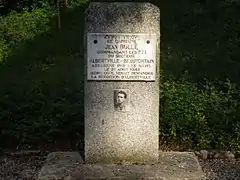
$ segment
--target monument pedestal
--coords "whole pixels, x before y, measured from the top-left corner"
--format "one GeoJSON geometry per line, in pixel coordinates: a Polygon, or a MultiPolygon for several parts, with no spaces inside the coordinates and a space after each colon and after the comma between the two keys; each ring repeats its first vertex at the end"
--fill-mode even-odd
{"type": "Polygon", "coordinates": [[[43,167],[38,177],[38,180],[101,180],[150,180],[148,179],[157,180],[203,180],[205,177],[197,158],[194,153],[190,152],[159,152],[159,162],[153,165],[129,164],[85,164],[82,159],[78,152],[55,152],[49,154],[43,167]]]}

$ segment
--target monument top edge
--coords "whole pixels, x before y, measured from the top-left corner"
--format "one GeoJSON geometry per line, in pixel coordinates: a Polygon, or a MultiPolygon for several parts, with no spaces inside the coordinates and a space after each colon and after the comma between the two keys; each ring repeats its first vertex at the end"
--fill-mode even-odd
{"type": "Polygon", "coordinates": [[[127,2],[115,1],[115,2],[101,1],[103,2],[99,1],[94,1],[96,2],[91,2],[88,4],[143,4],[155,6],[153,3],[147,2],[129,2],[131,1],[127,2]]]}
{"type": "Polygon", "coordinates": [[[98,33],[91,32],[86,33],[89,35],[148,35],[149,37],[149,35],[153,36],[157,36],[157,33],[119,33],[105,32],[99,32],[101,33],[97,32],[98,33]]]}
{"type": "Polygon", "coordinates": [[[115,6],[123,6],[138,5],[143,5],[149,8],[153,8],[159,10],[159,7],[153,4],[154,3],[146,2],[90,2],[88,8],[91,8],[91,6],[97,6],[95,5],[102,6],[100,5],[104,6],[108,5],[115,6]]]}

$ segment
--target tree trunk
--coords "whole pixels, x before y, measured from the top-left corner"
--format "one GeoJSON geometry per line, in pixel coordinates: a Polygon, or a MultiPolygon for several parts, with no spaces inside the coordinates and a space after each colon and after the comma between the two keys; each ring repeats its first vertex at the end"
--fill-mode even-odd
{"type": "Polygon", "coordinates": [[[68,6],[68,0],[64,0],[63,6],[65,7],[63,8],[67,8],[68,6]]]}
{"type": "Polygon", "coordinates": [[[61,7],[60,4],[60,0],[57,1],[58,17],[58,27],[60,31],[61,29],[61,9],[60,11],[61,7]]]}

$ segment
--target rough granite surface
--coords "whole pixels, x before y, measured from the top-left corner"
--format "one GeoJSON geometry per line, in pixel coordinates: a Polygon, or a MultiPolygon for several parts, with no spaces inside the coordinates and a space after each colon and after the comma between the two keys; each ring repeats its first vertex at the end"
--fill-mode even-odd
{"type": "Polygon", "coordinates": [[[71,153],[61,153],[53,153],[48,156],[45,164],[42,168],[38,180],[52,180],[50,179],[58,180],[62,179],[69,180],[105,179],[109,179],[132,180],[140,179],[144,180],[146,179],[171,180],[201,180],[205,178],[204,174],[198,161],[194,153],[188,152],[159,152],[159,163],[152,165],[125,164],[87,164],[81,163],[81,159],[80,155],[75,152],[71,153]],[[76,168],[72,168],[74,163],[76,168]]]}
{"type": "MultiPolygon", "coordinates": [[[[125,162],[134,163],[156,163],[158,160],[159,110],[159,77],[157,76],[154,82],[118,81],[87,81],[87,68],[85,65],[85,155],[85,160],[89,163],[120,163],[125,162]],[[129,112],[116,112],[113,108],[113,93],[114,89],[129,89],[131,109],[129,112]]],[[[159,74],[160,42],[160,12],[157,7],[149,3],[99,3],[95,2],[90,4],[86,11],[85,36],[85,64],[87,64],[87,33],[136,33],[155,34],[157,37],[156,50],[157,54],[156,61],[156,74],[159,74]]]]}

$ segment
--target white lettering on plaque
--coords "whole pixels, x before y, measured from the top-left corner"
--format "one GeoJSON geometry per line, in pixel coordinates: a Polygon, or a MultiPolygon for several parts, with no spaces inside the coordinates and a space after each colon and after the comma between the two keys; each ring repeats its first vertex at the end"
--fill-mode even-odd
{"type": "Polygon", "coordinates": [[[87,50],[87,80],[125,80],[154,81],[156,74],[156,35],[150,34],[133,34],[111,33],[88,33],[87,42],[88,43],[87,50]]]}

